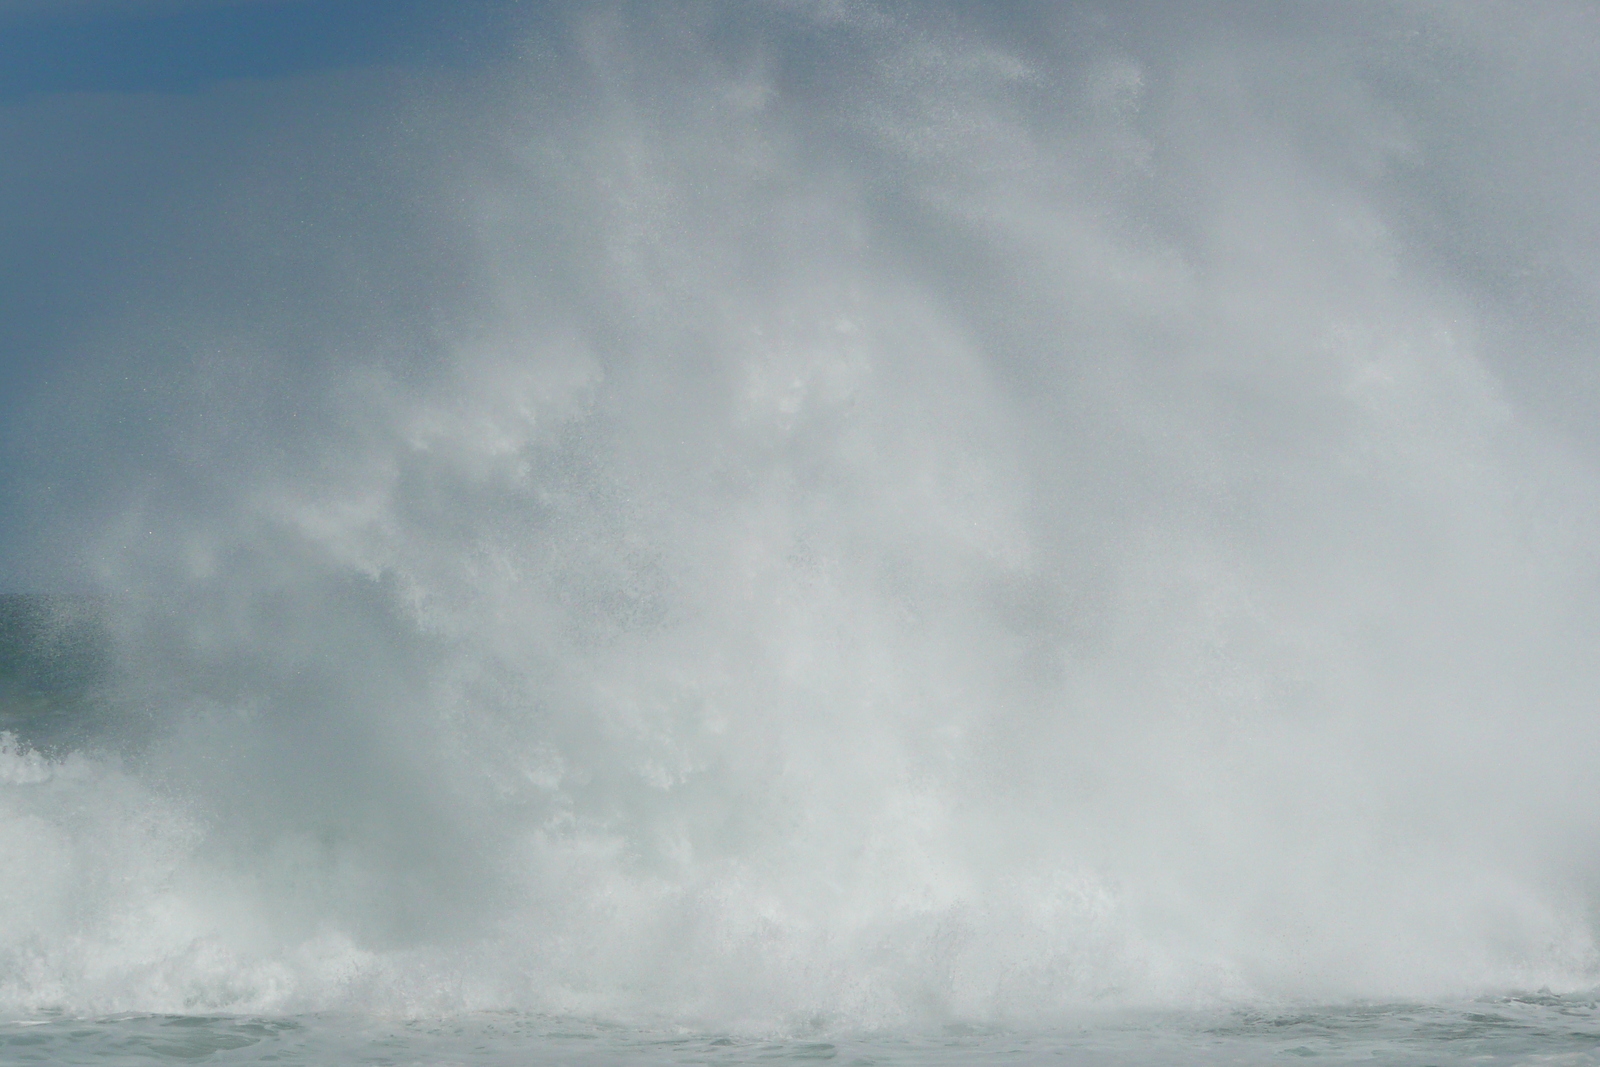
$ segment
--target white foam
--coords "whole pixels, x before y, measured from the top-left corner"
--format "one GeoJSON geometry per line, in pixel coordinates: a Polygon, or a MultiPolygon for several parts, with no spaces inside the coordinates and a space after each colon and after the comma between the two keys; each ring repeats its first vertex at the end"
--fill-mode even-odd
{"type": "MultiPolygon", "coordinates": [[[[232,359],[153,365],[147,418],[171,448],[93,502],[78,547],[111,592],[124,722],[60,759],[0,740],[0,1007],[7,1011],[527,1010],[742,1026],[902,1026],[949,1019],[1044,1021],[1086,1007],[1440,995],[1595,983],[1596,835],[1592,812],[1595,451],[1566,432],[1509,350],[1539,329],[1418,233],[1472,179],[1425,161],[1436,194],[1392,176],[1457,127],[1348,57],[1327,58],[1326,33],[1398,78],[1409,64],[1343,23],[1273,37],[1233,23],[1217,48],[1136,21],[1121,45],[1045,12],[1034,36],[970,13],[950,22],[818,21],[780,6],[738,16],[748,35],[574,14],[554,85],[540,63],[494,70],[414,111],[428,170],[424,201],[456,204],[438,226],[473,252],[429,325],[385,320],[357,287],[330,291],[329,352],[285,372],[272,330],[303,338],[306,323],[216,311],[232,359]]],[[[117,464],[91,410],[61,463],[117,464]]],[[[396,254],[377,231],[352,236],[357,260],[396,254]]],[[[1499,174],[1499,152],[1463,147],[1471,174],[1499,174]]],[[[1491,70],[1514,62],[1478,41],[1491,70]]]]}

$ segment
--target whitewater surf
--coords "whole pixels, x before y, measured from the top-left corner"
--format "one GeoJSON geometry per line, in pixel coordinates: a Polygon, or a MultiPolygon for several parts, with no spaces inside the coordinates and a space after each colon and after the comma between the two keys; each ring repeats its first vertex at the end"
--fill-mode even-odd
{"type": "Polygon", "coordinates": [[[0,80],[0,238],[8,266],[0,353],[0,1062],[754,1062],[1280,1062],[1283,1055],[1404,1062],[1592,1062],[1600,1045],[1600,850],[1596,377],[1600,26],[1588,5],[999,3],[367,4],[0,5],[18,60],[0,80]]]}

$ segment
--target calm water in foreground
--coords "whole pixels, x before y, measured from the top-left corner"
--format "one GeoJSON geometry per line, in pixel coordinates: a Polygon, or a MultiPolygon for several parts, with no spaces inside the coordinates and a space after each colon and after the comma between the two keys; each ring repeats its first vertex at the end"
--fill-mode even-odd
{"type": "Polygon", "coordinates": [[[293,1017],[131,1016],[92,1019],[50,1018],[0,1023],[0,1064],[144,1064],[167,1061],[216,1063],[427,1065],[772,1064],[794,1061],[830,1061],[843,1065],[926,1065],[1072,1063],[1109,1064],[1287,1064],[1309,1059],[1322,1063],[1455,1064],[1600,1064],[1600,1010],[1592,997],[1533,996],[1485,999],[1456,1005],[1375,1004],[1277,1014],[1255,1012],[1127,1017],[1086,1027],[1027,1032],[956,1029],[918,1036],[836,1035],[823,1039],[762,1040],[712,1033],[645,1031],[514,1014],[473,1016],[443,1021],[399,1021],[327,1015],[293,1017]]]}

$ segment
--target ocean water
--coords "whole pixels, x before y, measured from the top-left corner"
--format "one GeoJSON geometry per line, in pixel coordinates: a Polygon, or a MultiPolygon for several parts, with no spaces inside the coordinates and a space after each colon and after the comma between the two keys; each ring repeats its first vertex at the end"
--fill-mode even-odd
{"type": "Polygon", "coordinates": [[[94,76],[0,93],[0,252],[7,266],[0,322],[0,1062],[421,1063],[1579,1063],[1600,1061],[1600,670],[1600,259],[1600,25],[1589,3],[806,2],[396,5],[448,25],[449,47],[334,33],[363,4],[191,4],[0,5],[41,47],[146,49],[94,76]],[[305,36],[250,28],[317,14],[331,50],[240,57],[245,40],[288,49],[305,36]]]}
{"type": "Polygon", "coordinates": [[[1004,1030],[958,1025],[920,1034],[840,1034],[756,1037],[682,1028],[649,1029],[504,1013],[431,1020],[395,1020],[329,1015],[289,1017],[145,1015],[84,1019],[47,1018],[6,1024],[0,1030],[0,1064],[141,1064],[168,1062],[322,1064],[647,1065],[739,1065],[830,1062],[858,1067],[937,1067],[979,1064],[1197,1065],[1315,1063],[1590,1065],[1600,1056],[1600,1014],[1594,1000],[1546,995],[1487,998],[1464,1004],[1371,1004],[1281,1012],[1249,1011],[1111,1015],[1053,1029],[1004,1030]]]}

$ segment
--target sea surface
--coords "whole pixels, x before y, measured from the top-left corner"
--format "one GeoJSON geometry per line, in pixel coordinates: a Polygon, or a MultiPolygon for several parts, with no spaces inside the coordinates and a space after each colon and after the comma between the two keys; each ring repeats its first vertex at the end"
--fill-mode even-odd
{"type": "Polygon", "coordinates": [[[413,1065],[765,1064],[829,1062],[856,1067],[986,1064],[1259,1064],[1322,1063],[1543,1065],[1600,1063],[1600,1010],[1594,997],[1532,995],[1480,999],[1451,1005],[1386,1003],[1274,1012],[1246,1010],[1212,1013],[1127,1014],[1057,1029],[1005,1030],[961,1026],[920,1034],[835,1034],[771,1038],[671,1029],[641,1029],[514,1013],[473,1015],[448,1019],[408,1020],[326,1014],[296,1016],[126,1015],[98,1018],[45,1017],[0,1023],[0,1064],[147,1064],[152,1062],[413,1065]]]}

